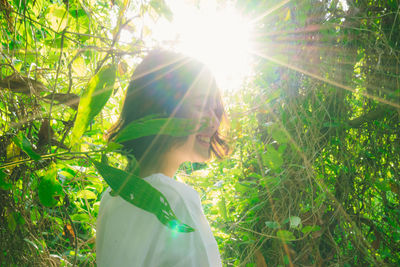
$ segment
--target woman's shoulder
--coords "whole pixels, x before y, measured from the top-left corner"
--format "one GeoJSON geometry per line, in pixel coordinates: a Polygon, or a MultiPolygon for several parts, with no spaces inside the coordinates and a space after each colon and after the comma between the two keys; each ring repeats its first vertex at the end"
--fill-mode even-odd
{"type": "Polygon", "coordinates": [[[197,203],[199,199],[198,192],[191,187],[187,185],[161,173],[157,173],[151,175],[144,178],[144,180],[166,196],[169,201],[176,199],[184,200],[191,202],[195,201],[197,203]]]}
{"type": "MultiPolygon", "coordinates": [[[[188,212],[191,213],[198,211],[201,206],[199,196],[196,190],[185,184],[175,180],[161,173],[156,173],[143,178],[147,182],[165,196],[175,213],[179,213],[186,217],[188,212]]],[[[100,209],[103,211],[114,213],[121,212],[125,214],[130,214],[137,219],[139,218],[133,215],[145,211],[128,202],[119,196],[112,196],[110,187],[103,192],[100,209]]]]}

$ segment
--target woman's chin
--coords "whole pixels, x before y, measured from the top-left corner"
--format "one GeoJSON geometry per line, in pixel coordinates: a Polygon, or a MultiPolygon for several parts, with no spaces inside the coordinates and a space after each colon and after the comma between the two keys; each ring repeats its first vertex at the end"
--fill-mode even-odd
{"type": "Polygon", "coordinates": [[[210,151],[204,151],[200,152],[200,151],[197,153],[196,154],[191,161],[193,163],[202,163],[208,161],[210,158],[210,151]]]}

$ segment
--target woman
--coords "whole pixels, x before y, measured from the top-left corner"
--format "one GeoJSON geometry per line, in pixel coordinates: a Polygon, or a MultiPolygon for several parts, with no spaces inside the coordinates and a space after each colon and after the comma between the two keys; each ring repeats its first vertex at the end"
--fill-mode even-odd
{"type": "MultiPolygon", "coordinates": [[[[204,162],[212,156],[221,157],[227,153],[228,148],[218,131],[221,121],[224,117],[224,111],[215,80],[210,71],[201,63],[191,58],[172,52],[158,50],[150,53],[136,69],[127,91],[122,112],[119,120],[109,133],[109,141],[131,122],[150,115],[159,114],[166,118],[177,117],[191,119],[197,127],[195,133],[178,138],[165,135],[149,136],[124,142],[123,146],[125,151],[139,161],[140,176],[165,196],[178,219],[194,228],[194,233],[180,233],[172,230],[159,222],[154,215],[129,203],[118,196],[110,196],[110,188],[104,193],[99,210],[96,241],[98,266],[208,266],[222,266],[217,244],[202,210],[198,193],[190,187],[171,178],[183,162],[204,162]]],[[[135,171],[131,167],[128,171],[135,171]]]]}

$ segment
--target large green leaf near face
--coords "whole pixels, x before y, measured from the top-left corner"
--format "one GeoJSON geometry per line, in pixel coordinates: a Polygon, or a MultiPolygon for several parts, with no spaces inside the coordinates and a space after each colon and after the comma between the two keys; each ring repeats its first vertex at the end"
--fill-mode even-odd
{"type": "Polygon", "coordinates": [[[71,143],[72,145],[76,144],[80,137],[82,136],[90,122],[102,109],[107,102],[112,93],[113,87],[115,82],[116,74],[116,65],[107,65],[100,70],[96,75],[92,77],[88,84],[86,89],[80,100],[79,104],[77,117],[72,132],[72,138],[71,143]]]}
{"type": "Polygon", "coordinates": [[[192,133],[194,133],[195,125],[192,120],[179,118],[166,118],[146,119],[148,120],[142,118],[133,122],[129,124],[123,129],[120,132],[116,137],[114,141],[118,143],[135,139],[146,136],[161,134],[164,135],[168,135],[176,137],[180,137],[189,135],[192,133]]]}
{"type": "Polygon", "coordinates": [[[179,232],[194,232],[193,228],[180,222],[172,210],[165,196],[144,180],[132,174],[96,161],[92,160],[93,163],[100,174],[109,185],[113,191],[113,193],[119,195],[125,200],[134,205],[155,215],[159,220],[162,223],[168,227],[179,232]]]}

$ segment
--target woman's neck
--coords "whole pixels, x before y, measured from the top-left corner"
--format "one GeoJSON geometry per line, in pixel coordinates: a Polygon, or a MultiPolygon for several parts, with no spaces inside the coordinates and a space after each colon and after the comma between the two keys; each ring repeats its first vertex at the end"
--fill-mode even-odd
{"type": "Polygon", "coordinates": [[[158,160],[154,160],[140,163],[140,171],[139,176],[143,178],[156,173],[161,173],[167,176],[172,177],[174,176],[182,162],[180,162],[173,158],[168,156],[169,155],[163,155],[165,156],[159,158],[158,160]]]}
{"type": "Polygon", "coordinates": [[[153,174],[157,173],[161,173],[169,177],[173,177],[177,170],[177,168],[173,169],[174,168],[143,168],[145,169],[141,169],[140,172],[139,176],[142,178],[144,178],[153,174]]]}

